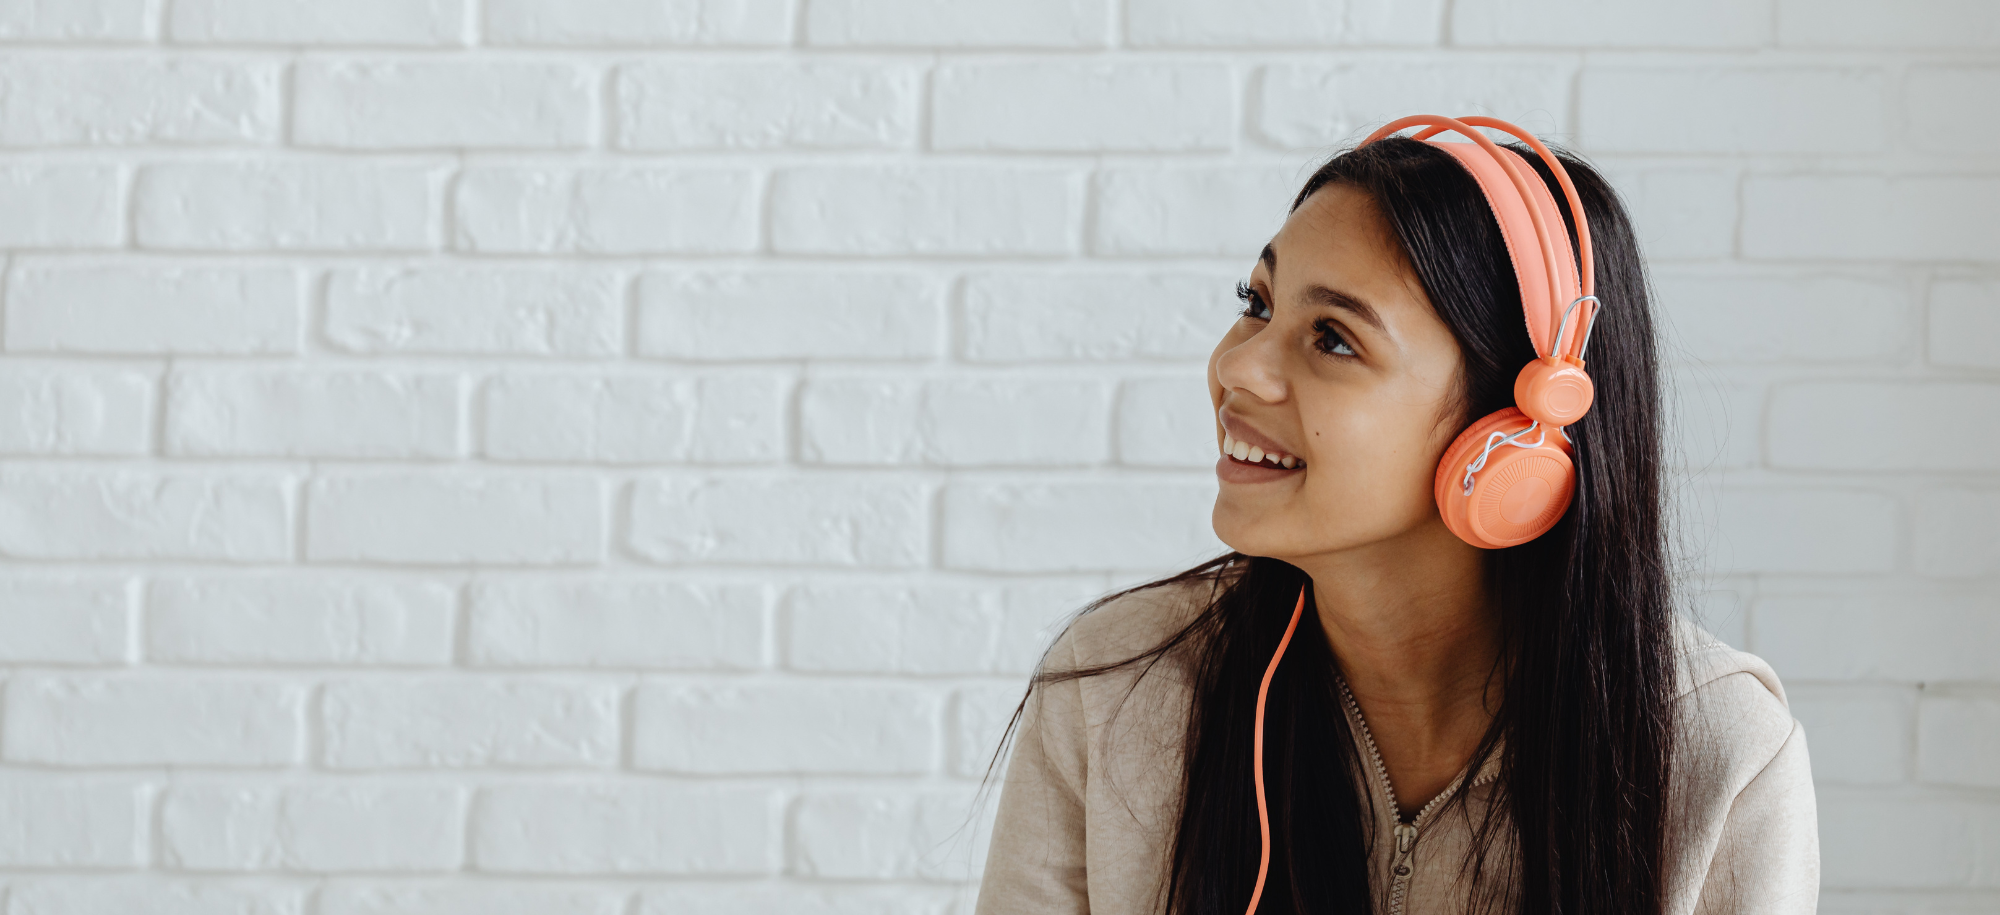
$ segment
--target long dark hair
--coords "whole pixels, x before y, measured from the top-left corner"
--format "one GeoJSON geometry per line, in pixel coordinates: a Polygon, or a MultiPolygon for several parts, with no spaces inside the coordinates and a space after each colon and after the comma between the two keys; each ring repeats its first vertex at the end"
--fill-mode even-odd
{"type": "MultiPolygon", "coordinates": [[[[1500,707],[1469,767],[1498,756],[1502,796],[1474,826],[1474,851],[1465,863],[1475,907],[1533,913],[1644,915],[1661,911],[1669,760],[1673,749],[1672,598],[1662,506],[1660,394],[1646,276],[1627,212],[1603,177],[1571,153],[1557,151],[1584,204],[1595,251],[1595,291],[1607,305],[1587,352],[1596,404],[1569,432],[1575,444],[1577,491],[1563,520],[1537,540],[1484,554],[1487,587],[1499,614],[1503,658],[1500,707]]],[[[1177,584],[1208,584],[1208,605],[1160,644],[1130,659],[1079,669],[1038,671],[1029,687],[1163,662],[1185,665],[1192,691],[1183,751],[1181,808],[1166,889],[1166,909],[1175,915],[1234,915],[1248,900],[1261,852],[1249,752],[1257,687],[1308,576],[1287,562],[1231,552],[1175,575],[1098,599],[1083,614],[1131,592],[1177,584]]],[[[1316,171],[1294,198],[1292,210],[1324,185],[1339,183],[1370,193],[1399,240],[1438,315],[1464,352],[1458,395],[1459,425],[1511,405],[1515,373],[1535,355],[1522,321],[1518,286],[1498,227],[1473,178],[1449,154],[1412,139],[1389,138],[1337,155],[1316,171]]],[[[1366,865],[1373,836],[1362,767],[1340,703],[1334,657],[1315,613],[1307,613],[1270,688],[1266,718],[1266,786],[1272,818],[1272,861],[1261,912],[1371,912],[1366,865]]],[[[1538,155],[1516,145],[1559,200],[1564,194],[1538,155]]],[[[1564,207],[1573,251],[1576,232],[1564,207]]]]}

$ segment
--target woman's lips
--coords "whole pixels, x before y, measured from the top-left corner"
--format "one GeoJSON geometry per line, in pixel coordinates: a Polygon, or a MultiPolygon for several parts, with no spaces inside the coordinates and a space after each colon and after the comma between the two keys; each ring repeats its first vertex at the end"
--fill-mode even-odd
{"type": "Polygon", "coordinates": [[[1226,431],[1223,443],[1224,452],[1216,466],[1217,477],[1224,482],[1245,483],[1269,482],[1302,473],[1305,467],[1304,462],[1289,454],[1265,452],[1260,448],[1237,440],[1226,431]]]}
{"type": "Polygon", "coordinates": [[[1288,477],[1303,471],[1307,465],[1303,459],[1282,450],[1282,446],[1238,416],[1224,409],[1216,412],[1223,434],[1221,445],[1223,453],[1216,466],[1217,477],[1226,482],[1250,483],[1271,481],[1288,477]]]}
{"type": "Polygon", "coordinates": [[[1303,465],[1303,461],[1290,454],[1276,451],[1269,451],[1245,441],[1237,440],[1226,428],[1222,447],[1224,452],[1238,460],[1254,464],[1261,463],[1290,469],[1303,465]]]}
{"type": "Polygon", "coordinates": [[[1229,455],[1222,455],[1217,462],[1216,471],[1218,479],[1232,483],[1255,483],[1268,482],[1303,475],[1305,465],[1298,465],[1290,469],[1265,463],[1253,463],[1239,460],[1229,455]]]}

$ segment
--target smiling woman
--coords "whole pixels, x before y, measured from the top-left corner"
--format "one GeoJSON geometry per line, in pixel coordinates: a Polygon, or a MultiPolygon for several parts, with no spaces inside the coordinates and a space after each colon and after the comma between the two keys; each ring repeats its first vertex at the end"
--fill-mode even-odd
{"type": "Polygon", "coordinates": [[[1768,665],[1719,643],[1676,615],[1664,543],[1657,368],[1644,270],[1625,210],[1596,171],[1564,154],[1559,173],[1528,146],[1484,147],[1523,183],[1497,186],[1470,164],[1485,151],[1390,136],[1338,155],[1312,175],[1238,291],[1245,308],[1210,357],[1208,380],[1220,452],[1213,528],[1233,552],[1176,575],[1109,596],[1084,609],[1049,650],[1018,711],[979,912],[1207,913],[1262,912],[1811,912],[1817,899],[1817,838],[1805,740],[1768,665]],[[1498,541],[1439,511],[1521,466],[1516,453],[1540,450],[1570,470],[1492,495],[1497,528],[1522,534],[1498,541]],[[1584,344],[1594,346],[1583,398],[1543,398],[1532,380],[1582,374],[1584,344]],[[1509,223],[1535,208],[1536,238],[1509,223]]]}

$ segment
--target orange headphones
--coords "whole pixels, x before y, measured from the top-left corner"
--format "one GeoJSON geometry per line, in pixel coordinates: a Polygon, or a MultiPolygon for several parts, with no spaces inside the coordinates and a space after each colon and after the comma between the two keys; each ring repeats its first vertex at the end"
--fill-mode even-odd
{"type": "MultiPolygon", "coordinates": [[[[1363,146],[1415,125],[1427,128],[1413,136],[1453,155],[1474,176],[1500,227],[1520,289],[1524,317],[1537,357],[1522,369],[1514,385],[1515,406],[1485,416],[1460,433],[1444,453],[1434,477],[1434,497],[1448,529],[1473,546],[1492,549],[1522,544],[1548,531],[1564,514],[1574,493],[1575,473],[1566,427],[1582,417],[1591,405],[1594,390],[1581,359],[1601,304],[1594,294],[1591,239],[1582,203],[1561,162],[1538,139],[1513,124],[1493,118],[1416,115],[1391,121],[1362,141],[1363,146]],[[1525,158],[1480,134],[1478,127],[1497,129],[1523,141],[1546,162],[1564,192],[1576,227],[1581,264],[1579,272],[1556,201],[1525,158]],[[1471,139],[1473,143],[1439,142],[1428,138],[1449,130],[1471,139]],[[1591,304],[1581,315],[1571,316],[1584,301],[1591,304]],[[1550,426],[1558,432],[1558,441],[1547,438],[1550,426]]],[[[1264,886],[1270,858],[1270,833],[1263,778],[1263,723],[1267,690],[1303,613],[1306,589],[1302,588],[1290,622],[1268,666],[1258,692],[1253,741],[1253,771],[1262,845],[1258,874],[1247,913],[1254,915],[1264,886]]]]}
{"type": "Polygon", "coordinates": [[[1492,118],[1418,115],[1397,119],[1372,133],[1362,146],[1414,125],[1428,128],[1411,137],[1421,141],[1450,129],[1475,141],[1470,143],[1428,141],[1457,158],[1475,178],[1501,229],[1518,282],[1526,325],[1538,357],[1523,368],[1514,385],[1515,405],[1482,418],[1463,431],[1445,451],[1434,480],[1434,497],[1447,528],[1471,545],[1491,549],[1523,544],[1549,530],[1567,510],[1576,480],[1566,428],[1582,417],[1591,405],[1594,389],[1581,360],[1601,302],[1595,297],[1591,240],[1584,208],[1562,164],[1539,140],[1515,125],[1492,118]],[[1582,271],[1572,256],[1560,211],[1548,188],[1524,158],[1486,138],[1477,127],[1495,128],[1522,140],[1542,157],[1564,192],[1576,229],[1582,271]],[[1559,434],[1554,441],[1547,437],[1551,427],[1559,434]],[[1577,305],[1591,303],[1577,315],[1577,305]]]}

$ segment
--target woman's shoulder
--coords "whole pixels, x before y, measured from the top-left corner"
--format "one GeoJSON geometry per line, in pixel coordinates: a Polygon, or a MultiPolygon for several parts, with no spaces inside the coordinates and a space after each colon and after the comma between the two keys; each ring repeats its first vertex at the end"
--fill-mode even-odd
{"type": "Polygon", "coordinates": [[[1116,594],[1075,617],[1056,639],[1051,660],[1055,666],[1087,667],[1118,662],[1155,648],[1199,616],[1230,581],[1234,573],[1226,568],[1211,573],[1144,585],[1116,594]]]}
{"type": "Polygon", "coordinates": [[[1718,787],[1731,786],[1730,793],[1741,789],[1768,764],[1801,728],[1790,711],[1785,692],[1776,672],[1760,656],[1726,645],[1688,619],[1676,617],[1674,639],[1676,658],[1676,710],[1682,771],[1692,779],[1718,787]]]}

